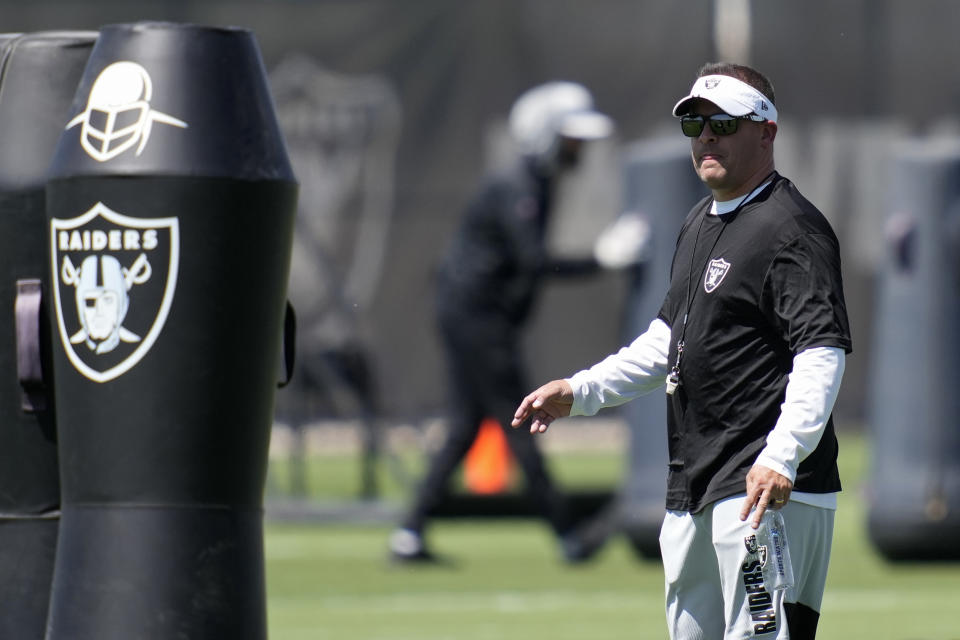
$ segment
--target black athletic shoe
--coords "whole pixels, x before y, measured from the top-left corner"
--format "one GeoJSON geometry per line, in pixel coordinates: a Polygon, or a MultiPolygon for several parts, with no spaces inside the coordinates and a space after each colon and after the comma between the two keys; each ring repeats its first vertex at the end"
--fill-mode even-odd
{"type": "Polygon", "coordinates": [[[560,541],[560,545],[564,560],[568,564],[578,564],[590,561],[604,545],[606,539],[594,539],[589,536],[585,536],[577,532],[570,532],[561,537],[560,541]]]}
{"type": "Polygon", "coordinates": [[[427,549],[421,535],[414,531],[407,529],[397,529],[391,535],[388,544],[391,562],[395,564],[447,564],[444,560],[437,556],[427,549]]]}

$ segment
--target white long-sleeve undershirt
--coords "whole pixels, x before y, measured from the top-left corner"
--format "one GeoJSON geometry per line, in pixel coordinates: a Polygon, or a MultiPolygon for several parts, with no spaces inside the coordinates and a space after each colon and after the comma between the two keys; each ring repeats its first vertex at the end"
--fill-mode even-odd
{"type": "Polygon", "coordinates": [[[617,406],[662,386],[669,369],[668,358],[671,335],[670,327],[658,318],[651,323],[647,330],[628,345],[586,370],[580,371],[567,380],[575,392],[570,415],[593,415],[603,408],[617,406]]]}
{"type": "MultiPolygon", "coordinates": [[[[833,347],[813,347],[794,355],[780,416],[756,462],[794,481],[798,466],[818,445],[836,400],[845,366],[845,354],[842,349],[833,347]]],[[[593,415],[603,408],[616,406],[661,387],[669,370],[668,358],[671,335],[670,327],[660,319],[655,319],[644,333],[627,346],[589,368],[576,373],[568,379],[575,395],[570,415],[593,415]]],[[[836,508],[835,494],[812,494],[793,492],[793,500],[828,508],[836,508]]]]}

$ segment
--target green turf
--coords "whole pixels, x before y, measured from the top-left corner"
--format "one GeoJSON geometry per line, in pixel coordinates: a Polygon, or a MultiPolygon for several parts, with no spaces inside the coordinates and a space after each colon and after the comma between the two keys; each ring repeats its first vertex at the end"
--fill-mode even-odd
{"type": "MultiPolygon", "coordinates": [[[[304,472],[297,473],[289,459],[272,460],[267,483],[267,498],[297,494],[296,486],[301,485],[299,491],[316,500],[341,500],[357,498],[361,484],[360,464],[356,455],[331,455],[311,457],[304,472]]],[[[552,474],[561,485],[579,490],[612,488],[617,485],[625,470],[624,456],[614,453],[589,452],[580,454],[566,454],[551,456],[548,460],[552,474]]],[[[424,460],[422,453],[412,451],[396,453],[396,458],[391,464],[384,460],[377,464],[375,477],[379,496],[387,500],[402,500],[412,483],[418,480],[423,470],[424,460]]],[[[511,484],[515,491],[519,489],[522,478],[515,468],[511,484]]],[[[458,472],[453,481],[454,489],[462,489],[462,480],[458,472]]]]}
{"type": "MultiPolygon", "coordinates": [[[[368,640],[556,640],[665,638],[662,605],[662,575],[659,563],[639,560],[621,537],[613,541],[591,564],[571,568],[560,563],[554,541],[542,524],[534,520],[440,520],[430,529],[435,548],[457,561],[453,566],[422,568],[392,567],[386,562],[385,545],[388,529],[385,525],[298,525],[267,523],[265,545],[267,565],[269,627],[271,640],[361,639],[368,640]]],[[[846,434],[841,438],[844,485],[819,640],[960,640],[960,565],[889,565],[879,558],[867,543],[864,525],[863,477],[866,453],[861,437],[846,434]]],[[[556,457],[554,464],[566,484],[608,475],[618,461],[566,455],[556,457]]]]}

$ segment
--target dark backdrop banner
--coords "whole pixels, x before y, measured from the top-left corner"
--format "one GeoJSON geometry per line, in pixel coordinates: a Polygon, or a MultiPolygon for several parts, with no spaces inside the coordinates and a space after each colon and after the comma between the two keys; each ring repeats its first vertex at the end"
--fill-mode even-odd
{"type": "MultiPolygon", "coordinates": [[[[499,124],[514,98],[531,85],[553,79],[576,80],[593,89],[598,106],[616,119],[618,144],[674,133],[668,113],[674,101],[688,89],[700,64],[716,57],[714,2],[676,4],[654,0],[391,0],[154,1],[18,2],[3,0],[0,9],[4,30],[96,29],[106,24],[148,19],[248,27],[255,32],[269,71],[281,121],[302,190],[291,290],[299,308],[305,359],[318,350],[353,345],[366,354],[379,382],[384,412],[400,420],[441,412],[443,374],[435,338],[430,273],[477,178],[493,159],[499,124]]],[[[952,0],[908,0],[812,0],[802,3],[752,2],[746,60],[773,78],[785,141],[792,130],[793,152],[785,148],[784,172],[809,177],[799,186],[821,204],[844,243],[851,319],[858,344],[867,345],[877,251],[873,250],[873,203],[863,195],[883,184],[879,169],[875,180],[861,178],[860,145],[834,146],[825,160],[817,140],[839,140],[818,122],[894,118],[907,130],[926,132],[925,124],[953,115],[960,91],[952,64],[960,55],[952,0]]],[[[610,274],[580,283],[549,285],[541,300],[528,347],[541,355],[532,360],[534,379],[566,375],[618,346],[627,283],[610,274]]],[[[840,411],[859,418],[866,356],[862,349],[848,367],[840,411]]],[[[607,187],[616,201],[623,187],[617,174],[607,187]]],[[[573,216],[604,218],[588,205],[573,216]]],[[[884,135],[881,127],[866,127],[863,136],[884,135]]]]}

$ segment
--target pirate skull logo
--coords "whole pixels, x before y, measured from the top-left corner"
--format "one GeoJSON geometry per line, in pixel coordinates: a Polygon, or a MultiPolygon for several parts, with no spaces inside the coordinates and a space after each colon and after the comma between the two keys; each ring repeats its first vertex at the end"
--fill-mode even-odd
{"type": "Polygon", "coordinates": [[[92,255],[85,257],[80,268],[76,268],[68,256],[64,256],[61,270],[63,283],[76,288],[77,315],[83,327],[69,338],[72,344],[84,343],[91,350],[99,354],[114,350],[121,340],[132,343],[140,341],[140,337],[122,326],[129,306],[129,290],[135,284],[141,284],[150,279],[151,269],[146,254],[141,254],[131,268],[124,268],[113,255],[92,255]]]}

